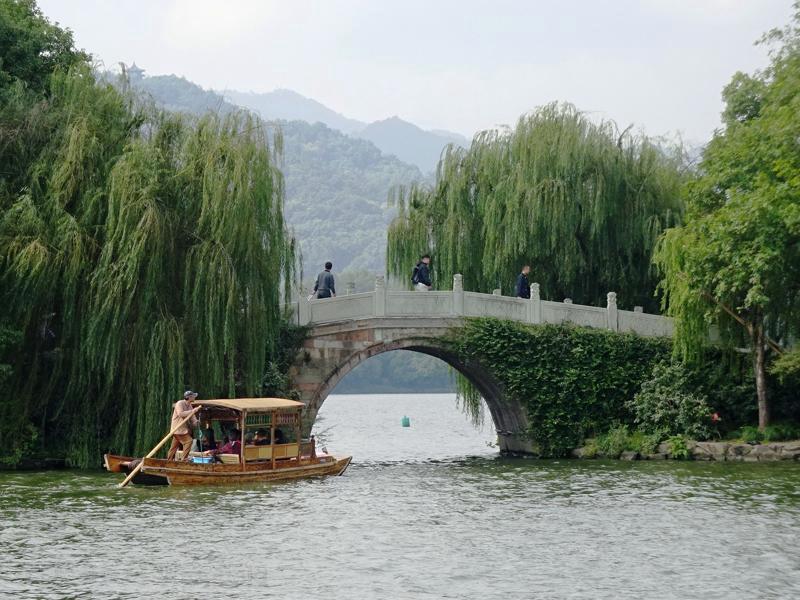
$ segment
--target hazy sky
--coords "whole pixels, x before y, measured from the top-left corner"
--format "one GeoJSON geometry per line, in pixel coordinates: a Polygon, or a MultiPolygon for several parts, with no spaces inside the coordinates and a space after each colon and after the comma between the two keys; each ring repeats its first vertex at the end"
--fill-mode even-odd
{"type": "Polygon", "coordinates": [[[766,65],[766,49],[752,45],[765,30],[788,23],[792,0],[495,0],[480,2],[470,0],[222,1],[200,0],[39,0],[45,15],[74,31],[77,43],[108,65],[134,60],[150,74],[179,74],[207,88],[264,91],[285,87],[309,96],[350,117],[370,121],[397,115],[427,128],[445,128],[466,134],[499,124],[512,124],[521,113],[553,100],[571,101],[584,111],[616,120],[622,127],[632,123],[654,135],[680,132],[689,142],[704,142],[719,123],[721,89],[736,70],[751,71],[766,65]]]}

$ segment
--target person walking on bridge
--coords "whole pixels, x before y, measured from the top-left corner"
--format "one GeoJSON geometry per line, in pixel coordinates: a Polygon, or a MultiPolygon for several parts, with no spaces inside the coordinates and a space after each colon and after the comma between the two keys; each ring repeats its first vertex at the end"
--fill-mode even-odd
{"type": "Polygon", "coordinates": [[[430,270],[431,256],[427,254],[422,256],[420,260],[414,268],[412,275],[412,281],[415,291],[430,291],[432,288],[432,284],[430,270]]]}
{"type": "Polygon", "coordinates": [[[515,286],[515,296],[519,298],[530,299],[530,284],[528,279],[528,275],[531,269],[529,265],[524,265],[519,275],[518,275],[515,286]]]}
{"type": "Polygon", "coordinates": [[[325,263],[325,270],[319,273],[313,289],[318,299],[336,297],[334,276],[331,272],[332,266],[332,262],[329,261],[325,263]]]}

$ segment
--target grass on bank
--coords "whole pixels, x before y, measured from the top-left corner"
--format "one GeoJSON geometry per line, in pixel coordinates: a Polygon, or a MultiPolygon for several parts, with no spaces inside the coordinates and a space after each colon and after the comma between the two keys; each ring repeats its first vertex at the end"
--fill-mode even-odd
{"type": "MultiPolygon", "coordinates": [[[[613,427],[605,433],[585,441],[582,456],[586,458],[619,458],[623,452],[635,452],[643,456],[657,453],[660,443],[665,442],[670,455],[674,458],[685,459],[691,458],[688,446],[690,439],[682,434],[668,435],[662,431],[651,433],[646,433],[639,430],[632,430],[625,424],[613,427]]],[[[766,427],[763,432],[754,426],[744,426],[725,439],[719,438],[711,440],[722,442],[756,444],[800,440],[800,427],[790,423],[781,423],[766,427]]]]}

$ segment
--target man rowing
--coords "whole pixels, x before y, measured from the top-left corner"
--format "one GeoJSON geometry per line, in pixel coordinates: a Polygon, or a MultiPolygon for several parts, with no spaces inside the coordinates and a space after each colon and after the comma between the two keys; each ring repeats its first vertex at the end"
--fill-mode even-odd
{"type": "MultiPolygon", "coordinates": [[[[191,429],[198,424],[198,420],[194,415],[188,422],[184,423],[174,431],[172,443],[167,455],[167,460],[172,460],[175,458],[178,448],[182,446],[182,461],[188,461],[189,459],[193,438],[191,434],[191,429]]],[[[174,406],[171,421],[171,428],[175,428],[183,420],[190,416],[193,410],[192,403],[198,395],[195,391],[187,390],[184,394],[183,399],[177,401],[174,406]]]]}

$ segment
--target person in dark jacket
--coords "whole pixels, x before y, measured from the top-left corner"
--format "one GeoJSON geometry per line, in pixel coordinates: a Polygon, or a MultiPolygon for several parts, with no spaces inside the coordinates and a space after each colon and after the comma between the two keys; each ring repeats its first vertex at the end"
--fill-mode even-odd
{"type": "Polygon", "coordinates": [[[430,272],[430,268],[431,256],[426,254],[420,260],[414,268],[412,276],[412,282],[416,291],[430,291],[432,288],[432,284],[430,272]]]}
{"type": "Polygon", "coordinates": [[[515,291],[515,296],[521,298],[530,299],[530,284],[528,279],[528,275],[530,272],[530,265],[524,265],[516,280],[515,291]]]}
{"type": "Polygon", "coordinates": [[[334,277],[331,272],[332,264],[330,261],[325,263],[325,270],[319,274],[313,289],[317,298],[329,298],[336,297],[334,277]]]}

